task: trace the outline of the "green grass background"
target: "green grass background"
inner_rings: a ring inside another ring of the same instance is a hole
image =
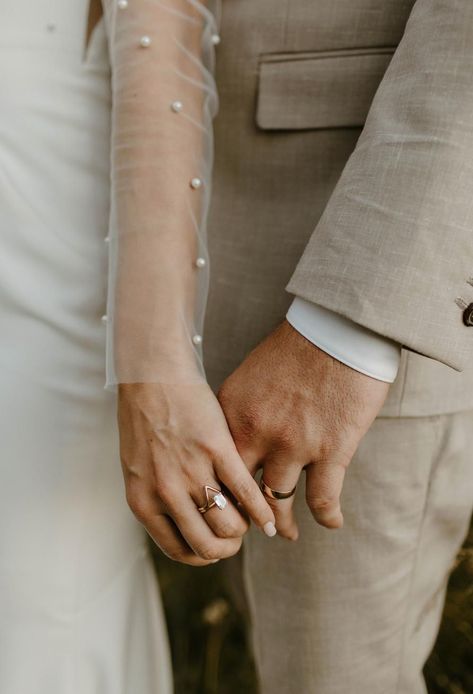
[[[246,632],[243,601],[229,578],[232,572],[226,567],[227,562],[203,569],[194,569],[171,562],[155,550],[155,556],[169,628],[175,675],[175,694],[258,694],[253,662]],[[429,694],[473,694],[473,524],[469,536],[458,556],[457,565],[451,576],[441,629],[433,652],[425,668],[425,673]]]

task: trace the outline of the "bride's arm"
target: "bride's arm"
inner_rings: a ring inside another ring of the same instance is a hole
[[[112,134],[112,183],[108,317],[107,388],[120,383],[147,382],[201,382],[205,380],[201,357],[202,323],[208,284],[208,263],[205,232],[210,193],[212,158],[212,119],[217,107],[217,95],[213,77],[214,41],[217,30],[215,15],[207,5],[196,0],[112,0],[106,8],[113,81]]]
[[[218,105],[213,73],[214,47],[217,35],[216,4],[190,0],[105,0],[105,11],[112,69],[112,176],[109,289],[107,311],[107,389],[118,389],[121,454],[129,505],[159,545],[171,556],[194,564],[235,553],[247,525],[231,503],[222,511],[215,508],[203,516],[196,509],[205,502],[204,485],[219,487],[222,481],[257,523],[272,535],[274,516],[239,456],[218,403],[206,383],[201,358],[202,327],[208,281],[208,261],[205,236],[206,219],[209,202],[212,160],[212,120]]]

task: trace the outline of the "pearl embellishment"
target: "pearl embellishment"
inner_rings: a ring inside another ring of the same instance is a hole
[[[195,345],[200,345],[202,342],[202,336],[197,334],[192,337],[192,341],[194,344]]]
[[[110,238],[108,235],[104,237],[104,241],[105,243],[109,243],[110,242]]]
[[[194,189],[199,189],[202,185],[202,181],[200,178],[196,177],[193,177],[190,182],[190,186]]]
[[[212,44],[215,46],[220,44],[221,40],[220,36],[218,34],[214,34],[211,38]]]
[[[171,103],[171,110],[176,113],[177,113],[181,112],[183,108],[183,104],[182,101],[178,100],[176,100]]]
[[[146,35],[141,37],[140,42],[141,47],[146,48],[150,46],[151,44],[151,38],[148,36]]]
[[[107,315],[103,315],[101,318],[102,322],[105,323],[108,321],[108,317]]]
[[[196,267],[200,269],[206,266],[206,259],[203,257],[198,257],[195,262]]]
[[[128,0],[118,0],[118,5],[119,9],[126,9],[128,6]]]

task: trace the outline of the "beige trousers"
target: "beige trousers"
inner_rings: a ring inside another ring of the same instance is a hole
[[[448,576],[457,551],[467,532],[473,501],[473,454],[471,450],[473,410],[461,413],[417,418],[378,418],[364,439],[350,467],[343,494],[344,529],[332,532],[315,524],[305,504],[303,479],[297,494],[296,510],[301,532],[296,544],[279,538],[269,539],[253,529],[248,538],[244,562],[244,574],[252,617],[255,650],[262,694],[420,694],[426,691],[422,676],[422,667],[434,643],[441,616]]]

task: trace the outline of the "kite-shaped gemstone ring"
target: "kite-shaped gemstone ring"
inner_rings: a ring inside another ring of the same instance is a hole
[[[206,501],[204,505],[198,508],[200,513],[205,514],[209,510],[215,506],[222,510],[225,508],[228,502],[222,491],[209,485],[204,486]]]

